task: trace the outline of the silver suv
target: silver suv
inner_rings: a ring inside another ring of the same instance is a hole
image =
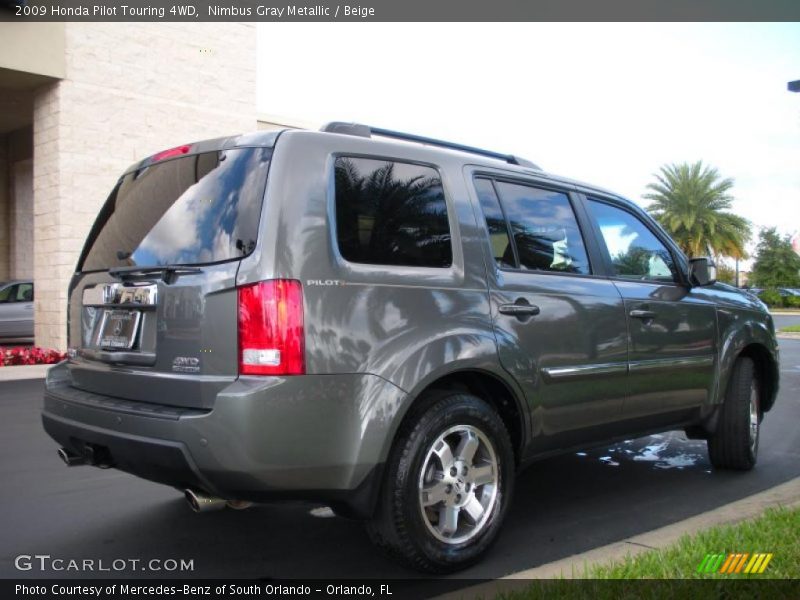
[[[773,404],[778,388],[778,351],[771,318],[760,300],[714,281],[714,267],[708,258],[687,259],[654,221],[633,204],[608,191],[545,173],[532,163],[513,156],[360,125],[333,123],[319,131],[262,132],[183,145],[144,159],[121,175],[91,230],[69,288],[69,359],[48,372],[43,420],[65,463],[112,467],[181,489],[196,511],[284,499],[323,502],[340,515],[366,520],[372,539],[409,566],[432,572],[454,571],[478,560],[496,537],[511,498],[515,472],[537,458],[611,440],[677,428],[707,441],[713,466],[749,470],[756,463],[760,420]]]

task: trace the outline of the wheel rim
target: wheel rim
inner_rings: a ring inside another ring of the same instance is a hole
[[[459,544],[471,540],[485,528],[494,510],[497,499],[499,470],[495,450],[488,438],[476,427],[468,425],[457,425],[446,430],[432,444],[423,463],[418,482],[419,500],[423,520],[430,533],[437,539],[448,544]]]
[[[755,454],[757,446],[759,433],[759,403],[757,386],[755,382],[752,383],[751,388],[749,407],[749,434],[750,448],[752,453]]]

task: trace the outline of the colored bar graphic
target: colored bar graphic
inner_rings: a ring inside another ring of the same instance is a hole
[[[697,568],[696,572],[701,573],[705,573],[707,568],[707,564],[712,561],[711,560],[714,555],[707,554],[701,562]]]
[[[726,554],[707,554],[696,570],[699,573],[713,573],[718,571],[722,562],[726,559]]]
[[[734,573],[740,573],[743,568],[748,557],[750,556],[749,553],[744,553],[741,559],[736,566]]]
[[[757,564],[759,564],[763,558],[759,553],[754,553],[751,558],[744,571],[745,574],[749,574]]]
[[[709,572],[716,572],[720,570],[721,566],[725,560],[727,556],[723,554],[719,554],[714,566]]]
[[[767,566],[773,557],[772,553],[731,553],[727,554],[707,554],[697,568],[697,573],[713,574],[711,573],[730,574],[760,574],[765,572]]]
[[[773,555],[772,553],[768,553],[770,554],[766,554],[766,556],[758,572],[759,574],[764,572]]]
[[[732,553],[728,555],[727,559],[724,563],[722,567],[719,572],[724,574],[729,572],[730,567],[735,561],[737,555]]]

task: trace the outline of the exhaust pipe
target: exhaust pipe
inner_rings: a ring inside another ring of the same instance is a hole
[[[67,449],[62,447],[58,451],[57,453],[60,459],[69,467],[83,465],[87,463],[87,459],[83,456],[76,454],[71,451]]]
[[[186,489],[184,493],[186,500],[193,511],[197,513],[206,512],[225,509],[227,501],[224,499],[208,495],[202,492],[190,489]]]

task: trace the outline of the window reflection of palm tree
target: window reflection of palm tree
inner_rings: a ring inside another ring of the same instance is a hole
[[[397,178],[394,163],[386,163],[363,175],[352,160],[338,159],[335,171],[337,235],[340,252],[347,260],[378,265],[401,265],[449,266],[452,260],[451,242],[443,191],[439,177],[414,176],[404,179]],[[383,344],[388,353],[402,346],[402,337],[418,342],[419,332],[403,330],[387,330],[387,308],[394,307],[401,322],[413,323],[421,312],[434,317],[443,315],[443,306],[447,304],[448,315],[474,314],[485,297],[453,291],[421,288],[413,296],[395,294],[391,287],[366,286],[348,290],[345,302],[331,302],[321,313],[326,316],[315,335],[329,345],[335,345],[339,353],[347,354],[346,361],[360,369],[365,361],[391,361],[394,357],[388,354],[383,357],[371,354],[374,339],[395,338],[395,344]],[[360,339],[351,338],[352,331],[340,327],[332,328],[332,324],[349,322],[362,316],[365,306],[368,336]],[[449,355],[457,356],[467,340],[450,338],[444,351]],[[314,295],[317,302],[322,302],[323,295]]]
[[[423,266],[449,266],[451,258],[449,229],[448,231],[443,191],[439,177],[419,175],[403,180],[395,177],[395,163],[387,163],[365,175],[361,174],[352,160],[337,160],[336,176],[337,219],[345,226],[338,228],[340,249],[345,257],[375,264],[403,264],[416,263]],[[359,236],[369,234],[366,244]]]

